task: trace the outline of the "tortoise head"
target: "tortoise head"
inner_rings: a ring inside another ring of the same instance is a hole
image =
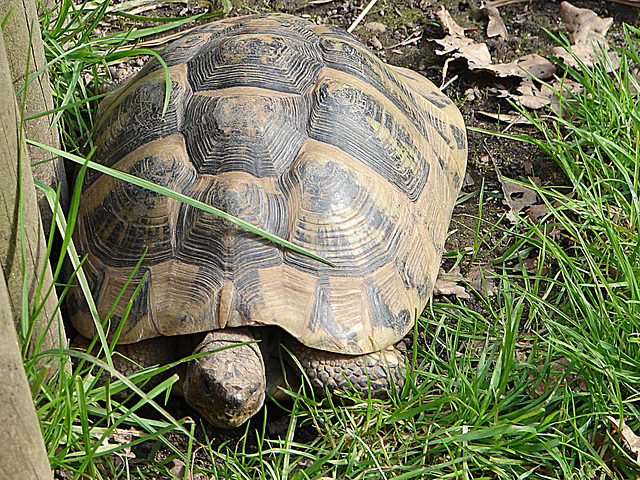
[[[232,329],[212,332],[196,347],[194,354],[206,351],[212,352],[189,362],[183,388],[186,401],[207,420],[216,426],[223,428],[233,428],[242,424],[258,412],[264,403],[266,382],[264,360],[256,344],[237,345],[238,342],[254,341],[247,329],[231,334]]]

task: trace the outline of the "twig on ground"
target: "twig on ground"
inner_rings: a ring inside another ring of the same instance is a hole
[[[418,42],[422,39],[422,33],[418,32],[415,32],[408,37],[408,38],[403,41],[398,43],[391,46],[385,47],[385,49],[393,49],[398,47],[407,45]]]
[[[353,31],[356,27],[362,20],[375,4],[378,0],[371,0],[369,3],[355,20],[352,24],[347,30],[348,33],[352,33]]]

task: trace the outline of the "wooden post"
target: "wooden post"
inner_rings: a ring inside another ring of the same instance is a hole
[[[3,31],[11,81],[16,92],[24,86],[26,72],[31,77],[46,64],[44,49],[35,0],[0,0],[0,20],[10,15]],[[55,189],[59,184],[61,188],[60,202],[65,210],[68,205],[68,190],[63,161],[59,158],[39,164],[53,156],[48,152],[36,147],[28,147],[31,163],[38,163],[32,167],[34,177]],[[54,108],[48,72],[44,71],[25,89],[24,106],[24,116],[28,117],[50,111]],[[24,122],[24,130],[26,138],[60,149],[59,133],[56,126],[52,124],[53,115],[48,115]],[[38,203],[45,232],[48,236],[52,218],[52,212],[43,194],[37,190]],[[18,100],[20,104],[23,100],[22,95]]]
[[[28,306],[28,315],[35,310],[38,285],[44,268],[42,297],[52,283],[52,273],[46,258],[47,245],[42,228],[28,154],[24,142],[20,142],[19,113],[9,74],[9,70],[2,31],[0,33],[0,265],[3,270],[16,329],[20,333],[23,290],[23,268],[26,281],[26,291]],[[44,304],[41,314],[36,320],[33,339],[44,335],[42,348],[47,349],[60,345],[60,339],[66,347],[66,339],[59,314],[55,309],[57,302],[56,292],[53,290]],[[24,266],[22,256],[22,232],[24,232],[25,251]],[[35,341],[31,341],[29,354],[33,354]],[[52,360],[48,368],[56,368],[56,363]],[[46,328],[50,319],[51,327]],[[22,222],[20,213],[22,208]]]
[[[13,322],[13,316],[5,279],[2,270],[0,270],[0,479],[11,479],[53,480],[52,474],[25,372]]]

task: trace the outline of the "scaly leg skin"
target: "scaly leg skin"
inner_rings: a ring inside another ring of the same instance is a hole
[[[347,355],[311,349],[297,342],[288,342],[287,346],[299,361],[304,371],[314,387],[319,390],[332,392],[336,390],[355,391],[364,397],[370,393],[372,398],[387,398],[392,387],[400,391],[404,385],[406,368],[404,357],[395,347],[391,346],[381,351],[359,356]]]
[[[222,428],[233,428],[242,424],[259,411],[264,402],[266,383],[264,362],[259,348],[255,343],[243,345],[236,344],[255,340],[248,328],[231,328],[208,333],[205,338],[196,348],[194,352],[212,351],[211,353],[189,362],[183,387],[186,401],[211,423]],[[230,347],[223,350],[217,350],[225,347]]]

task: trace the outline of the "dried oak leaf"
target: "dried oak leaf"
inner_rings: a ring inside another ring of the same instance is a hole
[[[499,180],[501,184],[504,195],[504,201],[509,207],[514,214],[519,214],[524,210],[535,204],[537,197],[536,192],[530,188],[511,181],[500,176]]]
[[[436,54],[441,55],[445,55],[452,54],[452,58],[462,58],[466,59],[471,69],[491,64],[491,56],[485,43],[477,43],[465,36],[465,29],[457,24],[445,8],[441,7],[436,13],[438,19],[442,28],[447,35],[441,39],[436,39],[433,41],[442,47],[442,50],[436,50]]]
[[[497,8],[492,6],[486,6],[481,9],[482,13],[486,16],[488,20],[487,31],[487,36],[491,38],[494,37],[499,36],[505,40],[508,40],[508,33],[505,25],[501,18],[500,14]]]
[[[169,464],[171,467],[168,472],[175,478],[183,479],[186,471],[186,464],[178,458],[172,460]],[[190,479],[193,477],[189,474],[188,477]]]
[[[589,43],[593,35],[604,37],[613,23],[613,18],[600,18],[594,11],[584,8],[579,8],[572,5],[568,1],[563,1],[560,6],[560,11],[569,33],[570,38],[574,44],[585,43]]]
[[[480,266],[475,264],[470,270],[465,279],[474,290],[484,296],[495,296],[497,291],[494,280],[495,272],[487,265]]]
[[[549,79],[556,73],[556,66],[549,60],[537,54],[529,54],[509,63],[491,65],[490,69],[500,77],[514,76],[529,80],[533,77],[540,79]]]
[[[608,415],[607,418],[612,424],[617,432],[619,433],[623,440],[626,446],[632,453],[636,455],[637,461],[640,461],[640,437],[635,434],[632,429],[625,424],[614,417]]]
[[[539,267],[539,257],[537,256],[535,257],[524,258],[522,261],[522,265],[527,272],[535,275],[539,274],[545,276],[548,272],[548,267],[544,264]]]
[[[526,212],[527,216],[532,222],[537,223],[546,216],[549,212],[547,205],[543,204],[534,204],[529,207]]]
[[[472,297],[459,282],[465,281],[464,280],[460,273],[459,267],[457,266],[447,272],[446,272],[441,268],[433,290],[434,295],[454,295],[459,298],[468,299]]]
[[[565,356],[555,360],[550,363],[550,371],[543,379],[541,376],[543,370],[543,366],[538,366],[538,372],[528,376],[531,386],[536,385],[535,390],[531,391],[533,398],[538,398],[549,390],[557,387],[558,380],[562,379],[560,384],[565,385],[569,384],[573,387],[576,387],[583,392],[587,391],[587,383],[583,376],[572,373],[567,373],[566,370],[571,363]],[[526,359],[521,360],[525,361]]]
[[[619,59],[610,49],[609,44],[605,37],[607,32],[613,23],[613,18],[601,18],[594,11],[584,8],[575,7],[565,0],[560,7],[561,14],[567,28],[572,45],[571,49],[574,55],[588,66],[592,66],[604,52],[610,60],[608,67],[614,69],[619,67]],[[576,67],[577,63],[573,56],[564,47],[554,47],[550,53],[561,59],[568,65]]]
[[[465,37],[465,29],[457,24],[453,19],[449,13],[444,6],[441,6],[440,10],[436,11],[436,16],[440,23],[441,27],[448,35],[460,37]]]
[[[436,54],[441,55],[446,55],[451,54],[452,58],[462,58],[466,60],[470,69],[488,69],[491,62],[491,56],[487,46],[483,43],[478,44],[466,37],[461,37],[448,35],[442,39],[433,40],[443,48],[442,50],[436,50]]]

